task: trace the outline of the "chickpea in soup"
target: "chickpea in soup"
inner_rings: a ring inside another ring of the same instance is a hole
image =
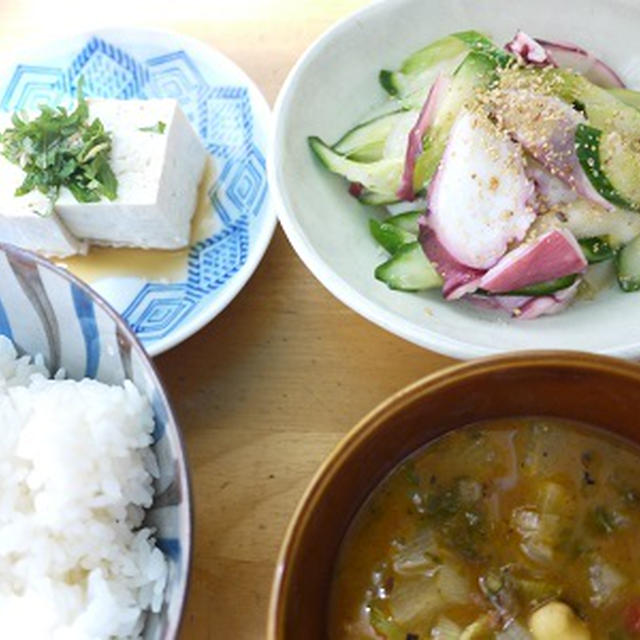
[[[425,447],[393,472],[376,489],[357,514],[344,540],[334,577],[329,616],[330,639],[445,640],[624,640],[640,637],[640,448],[594,427],[551,418],[520,418],[479,423],[450,433]]]

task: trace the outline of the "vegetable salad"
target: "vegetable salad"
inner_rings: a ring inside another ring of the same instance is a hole
[[[560,312],[580,294],[591,295],[611,276],[616,278],[623,293],[640,290],[640,93],[627,89],[613,69],[587,51],[575,45],[532,38],[521,31],[501,49],[482,33],[467,31],[449,35],[412,54],[396,71],[381,70],[378,81],[389,96],[383,105],[330,146],[314,135],[308,139],[313,153],[327,169],[348,179],[350,194],[364,204],[385,208],[369,221],[372,237],[391,256],[376,268],[375,277],[394,289],[407,292],[439,288],[446,300],[466,299],[481,307],[506,311],[516,318],[529,319]]]

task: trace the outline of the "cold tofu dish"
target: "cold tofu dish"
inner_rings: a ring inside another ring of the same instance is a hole
[[[521,31],[502,49],[478,31],[455,33],[429,45],[407,58],[397,71],[380,71],[379,82],[390,96],[375,115],[356,125],[331,146],[314,136],[309,138],[310,147],[325,168],[348,179],[350,193],[363,204],[385,206],[386,211],[370,220],[371,234],[391,257],[376,268],[374,276],[395,290],[414,291],[439,288],[446,300],[466,299],[488,309],[505,310],[522,320],[562,311],[580,292],[591,296],[609,276],[616,279],[623,293],[640,290],[640,92],[628,90],[613,69],[579,46],[534,39]]]
[[[151,249],[177,249],[188,245],[191,220],[195,212],[198,186],[204,171],[206,151],[177,102],[170,99],[135,100],[84,99],[80,91],[77,107],[70,112],[63,108],[41,107],[39,113],[6,114],[0,129],[0,240],[52,257],[64,257],[86,252],[89,245],[124,246]]]
[[[330,608],[330,640],[379,639],[400,640],[629,640],[640,637],[640,547],[636,544],[640,521],[640,449],[613,435],[582,424],[545,418],[516,418],[475,424],[445,435],[412,456],[377,487],[355,517],[344,540],[334,574]]]

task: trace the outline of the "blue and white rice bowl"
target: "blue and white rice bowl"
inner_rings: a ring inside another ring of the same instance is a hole
[[[154,528],[157,547],[164,553],[168,565],[167,581],[159,612],[147,616],[142,637],[148,640],[176,638],[185,601],[190,567],[192,535],[192,515],[189,477],[182,438],[161,383],[151,361],[140,342],[126,324],[103,299],[76,278],[34,254],[0,244],[0,336],[5,336],[13,342],[19,354],[42,355],[43,364],[53,373],[63,369],[67,377],[77,380],[89,378],[110,384],[121,385],[129,379],[150,405],[153,413],[152,450],[157,461],[156,477],[153,483],[155,494],[152,506],[146,513],[143,526]]]

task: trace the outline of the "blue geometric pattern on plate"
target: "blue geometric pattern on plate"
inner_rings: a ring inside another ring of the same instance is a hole
[[[197,129],[197,112],[199,105],[198,95],[201,89],[208,86],[205,80],[195,64],[184,51],[176,51],[147,60],[146,64],[149,74],[149,84],[145,92],[146,97],[167,98],[177,99],[183,110]]]
[[[207,148],[215,157],[229,158],[232,154],[245,153],[250,147],[252,136],[252,118],[250,105],[246,89],[242,87],[216,87],[200,93],[198,104],[198,129],[202,139],[207,141]]]
[[[94,36],[79,53],[73,61],[68,71],[69,86],[73,94],[77,91],[77,81],[81,76],[84,80],[84,89],[87,95],[105,98],[115,98],[122,99],[142,97],[141,90],[149,76],[148,70],[131,56],[120,49]]]
[[[139,292],[124,314],[130,326],[141,339],[158,339],[164,336],[186,316],[197,303],[197,299],[190,295],[187,285],[181,283],[171,284],[147,283]]]
[[[256,147],[252,146],[247,152],[227,163],[212,191],[211,196],[214,208],[221,219],[227,224],[231,224],[240,211],[255,217],[259,213],[267,193],[267,185],[265,175],[265,162],[263,157]]]
[[[13,111],[21,109],[36,109],[38,105],[47,102],[59,103],[67,88],[66,81],[66,74],[60,69],[31,65],[18,65],[0,103],[4,111]]]
[[[163,52],[159,52],[157,42],[147,47],[139,42],[117,46],[107,38],[89,36],[79,45],[74,44],[66,54],[63,64],[19,64],[13,70],[0,101],[3,110],[33,109],[44,102],[51,104],[71,104],[77,92],[78,81],[82,76],[85,95],[115,98],[172,98],[178,100],[212,157],[217,177],[208,194],[213,210],[222,223],[213,235],[190,249],[187,278],[173,285],[140,281],[139,289],[130,294],[122,305],[114,304],[148,349],[199,313],[223,290],[246,262],[267,215],[267,183],[263,141],[262,148],[255,141],[253,105],[245,85],[231,86],[227,77],[217,80],[214,71],[194,55],[190,55],[188,46],[172,49],[170,36]]]
[[[189,257],[189,271],[188,280],[190,291],[198,291],[204,294],[214,290],[223,285],[229,274],[237,271],[246,259],[248,251],[248,226],[246,217],[241,217],[234,223],[227,226],[223,232],[198,244],[193,248]]]

